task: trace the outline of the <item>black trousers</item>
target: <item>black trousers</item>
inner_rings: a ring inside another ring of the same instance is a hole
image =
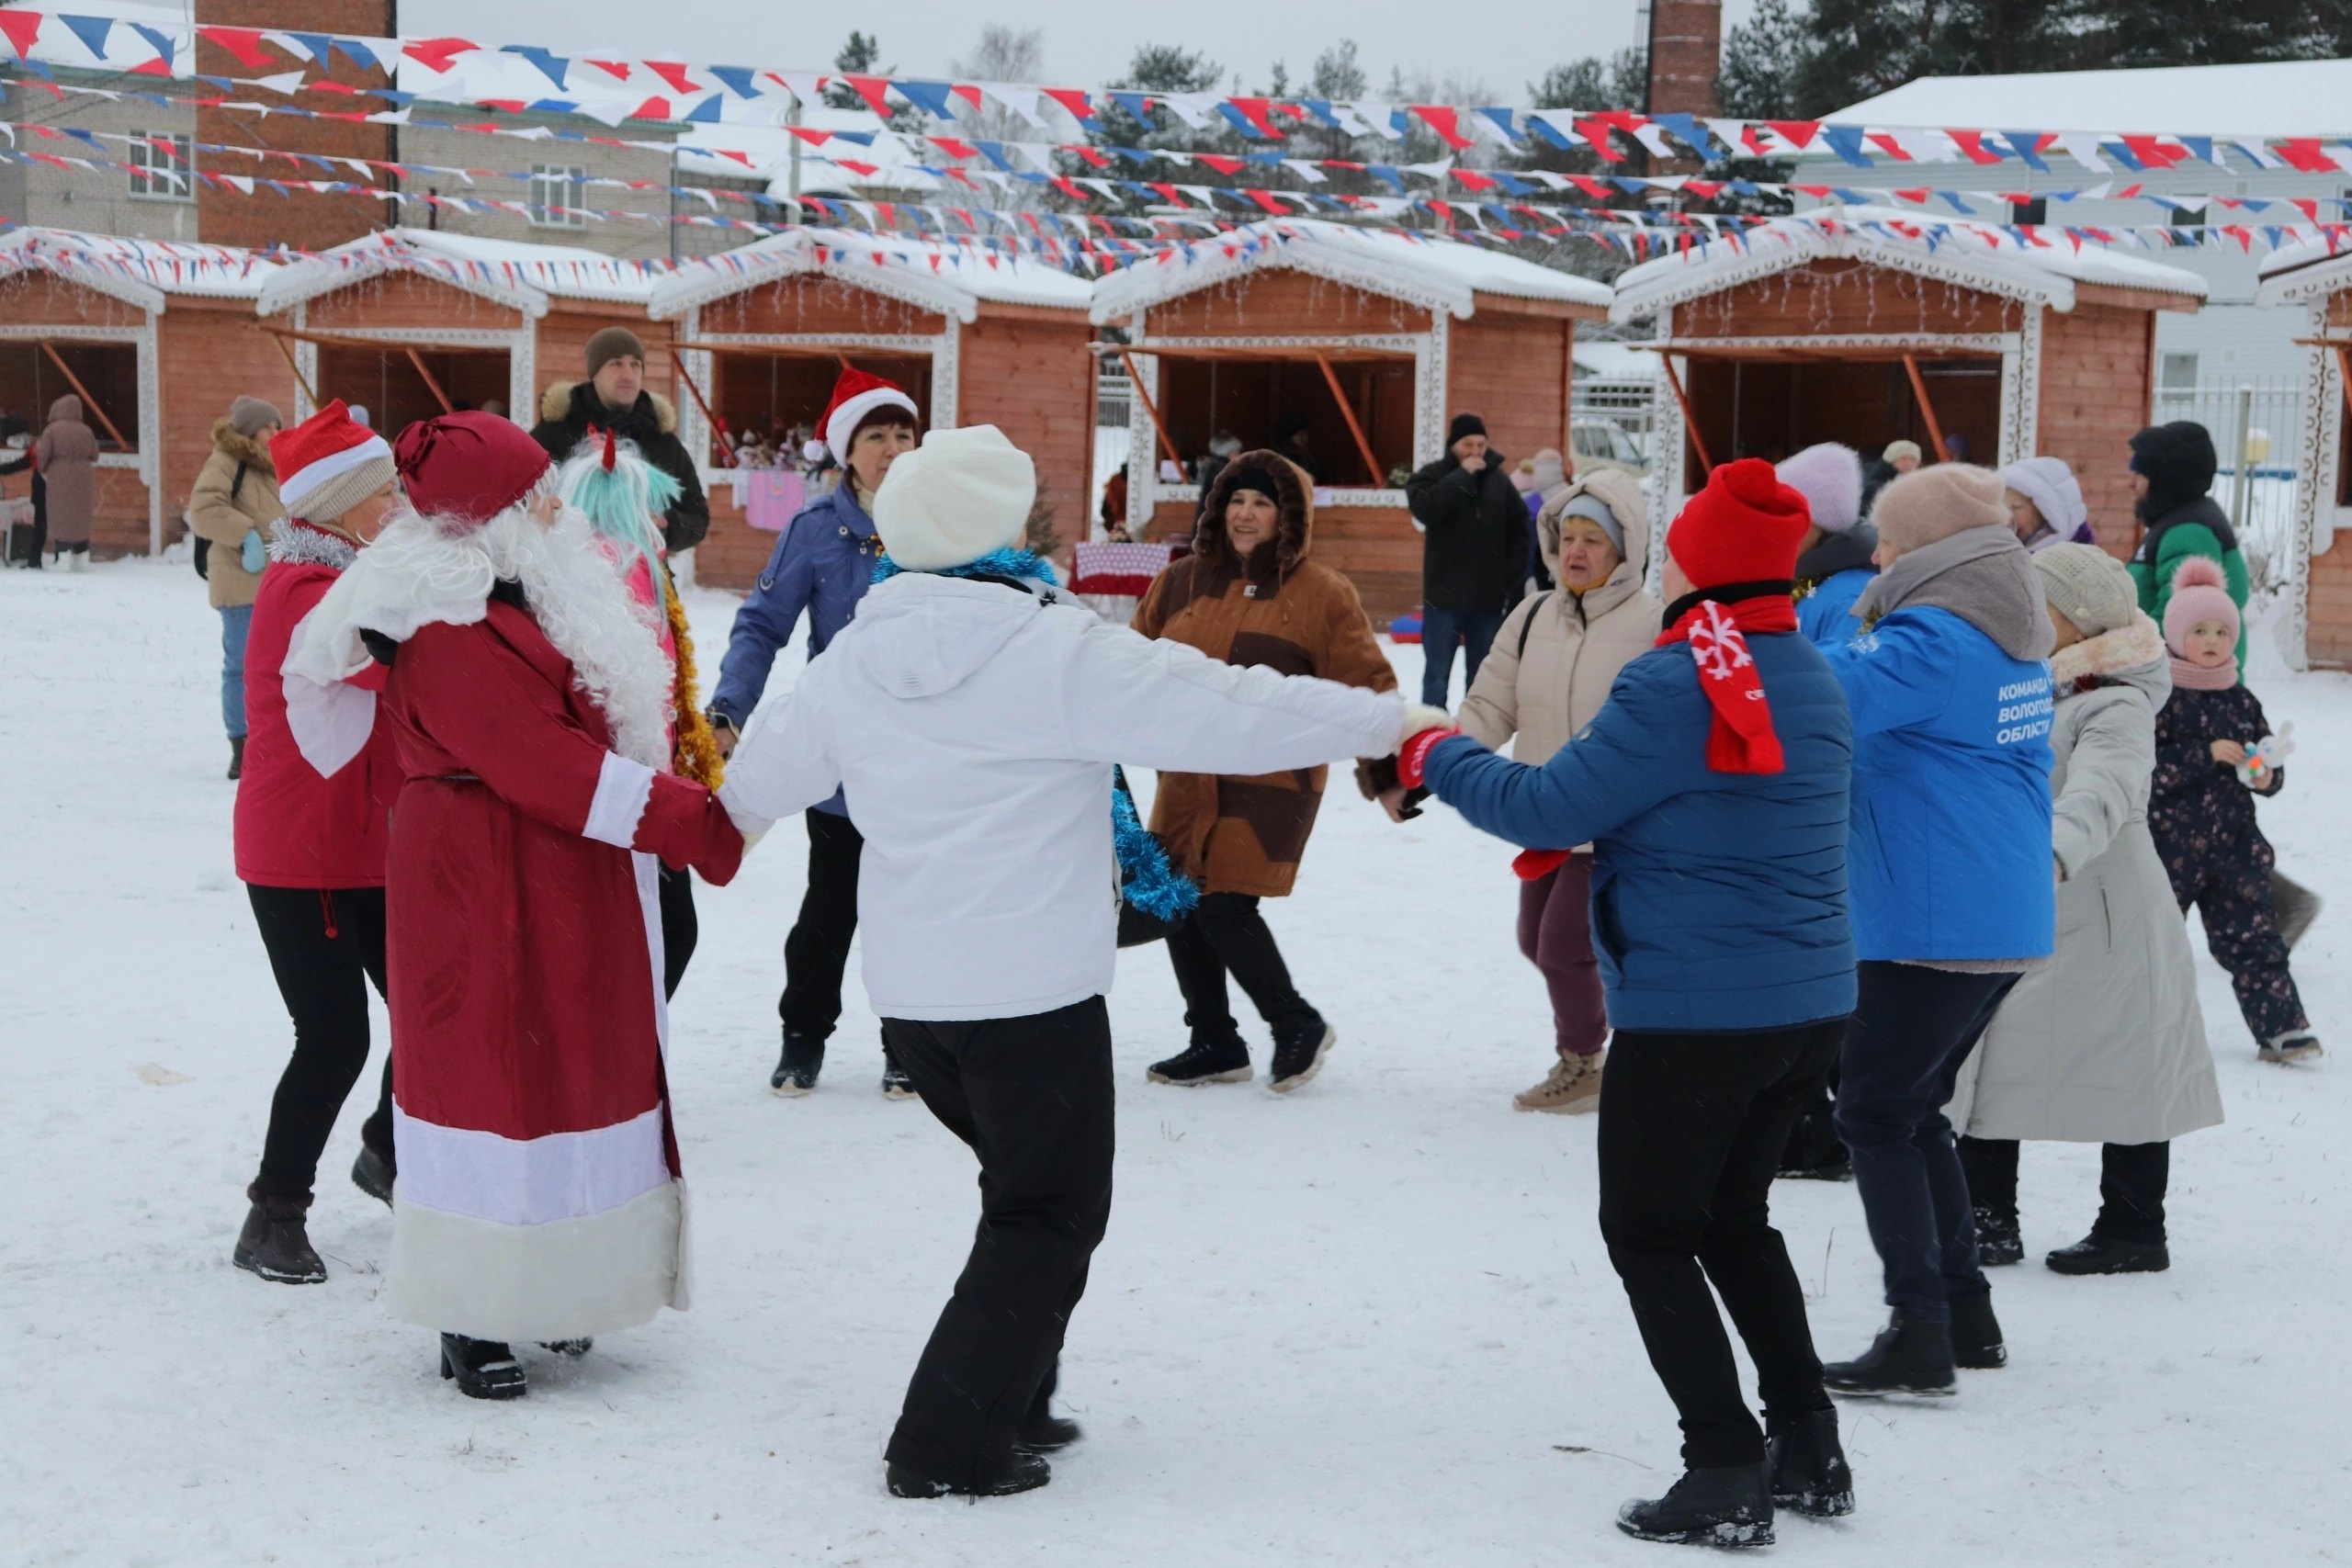
[[[698,919],[695,903],[691,871],[657,867],[658,907],[664,957],[664,999],[674,997],[698,942]]]
[[[248,885],[249,899],[282,998],[294,1025],[296,1046],[275,1092],[260,1168],[253,1185],[256,1195],[308,1200],[312,1194],[318,1166],[345,1100],[365,1069],[370,1047],[367,987],[384,994],[386,937],[384,889],[289,889]],[[387,1051],[378,1105],[360,1131],[364,1142],[389,1160],[393,1156],[391,1061]]]
[[[2163,1244],[2166,1239],[2165,1201],[2169,1182],[2169,1143],[2160,1142],[2128,1145],[2109,1144],[2102,1145],[2101,1207],[2092,1229],[2093,1235],[2146,1245]],[[1959,1139],[1959,1155],[1973,1204],[2016,1221],[2020,1146],[2016,1140]]]
[[[954,1023],[884,1020],[883,1036],[933,1115],[977,1153],[982,1212],[971,1254],[913,1373],[886,1457],[927,1477],[970,1486],[1004,1468],[1020,1422],[1051,1394],[1068,1322],[1085,1288],[1091,1256],[1103,1236],[1111,1207],[1114,1143],[1114,1097],[1107,1008],[1099,996],[1042,1015]]]
[[[1766,1437],[1742,1397],[1733,1350],[1707,1287],[1713,1284],[1756,1366],[1768,1423],[1777,1431],[1804,1413],[1829,1407],[1799,1284],[1781,1235],[1769,1222],[1769,1194],[1792,1121],[1821,1088],[1840,1049],[1846,1021],[1834,1020],[1768,1033],[1690,1033],[1617,1030],[1601,1090],[1598,1134],[1601,1234],[1624,1287],[1654,1369],[1679,1412],[1685,1465],[1702,1469],[1761,1462]]]
[[[824,1041],[835,1031],[842,1010],[844,974],[857,923],[857,892],[863,837],[847,817],[810,808],[805,815],[809,841],[808,878],[800,911],[784,946],[786,982],[777,1010],[786,1031]]]
[[[1193,911],[1165,939],[1175,975],[1186,1004],[1186,1020],[1193,1043],[1239,1043],[1242,1038],[1232,1013],[1227,978],[1230,973],[1280,1041],[1293,1032],[1321,1031],[1321,1015],[1297,993],[1256,896],[1216,892],[1203,897]]]

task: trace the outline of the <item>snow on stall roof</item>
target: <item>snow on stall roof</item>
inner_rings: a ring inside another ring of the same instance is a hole
[[[242,248],[191,243],[151,241],[40,227],[18,227],[0,232],[0,276],[31,270],[48,271],[151,310],[163,310],[168,295],[184,295],[232,299],[255,299],[281,266]]]
[[[1102,277],[1093,287],[1093,320],[1100,323],[1266,266],[1285,266],[1469,317],[1477,292],[1606,308],[1611,297],[1609,286],[1510,255],[1438,236],[1415,235],[1313,220],[1283,219],[1247,225],[1136,263]]]
[[[2352,286],[2352,236],[2339,231],[2331,239],[2327,234],[2276,247],[2260,264],[2256,305],[2267,307],[2321,296]]]
[[[1089,281],[1024,256],[829,228],[798,228],[714,255],[682,261],[650,290],[650,312],[655,319],[671,319],[704,303],[796,273],[818,273],[970,322],[982,302],[1084,310],[1091,298]]]
[[[2207,280],[2189,271],[2098,243],[2028,245],[1999,226],[1936,219],[1914,212],[1868,206],[1832,206],[1808,210],[1720,238],[1639,265],[1618,276],[1611,319],[1630,321],[1664,308],[1815,258],[1850,257],[1939,277],[2066,311],[2073,308],[2076,283],[2143,290],[2203,300],[2209,293]]]
[[[2352,133],[2352,58],[2276,62],[1919,78],[1822,118],[1830,123],[1885,128],[1994,128],[2023,126],[2052,131],[2152,132],[2221,137],[2333,136]]]
[[[272,314],[367,276],[390,271],[416,272],[513,306],[534,317],[544,314],[554,298],[642,304],[650,298],[655,278],[670,271],[670,262],[626,260],[582,248],[488,239],[413,228],[400,228],[375,233],[288,265],[260,291],[259,312]]]

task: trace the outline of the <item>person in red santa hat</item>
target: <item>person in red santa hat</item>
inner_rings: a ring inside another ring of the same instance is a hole
[[[315,682],[282,669],[321,600],[382,527],[397,502],[393,455],[385,441],[351,419],[340,400],[269,441],[286,517],[274,525],[248,637],[244,681],[249,729],[234,811],[234,858],[295,1032],[295,1050],[276,1089],[258,1171],[247,1191],[252,1205],[232,1256],[236,1266],[274,1282],[316,1283],[328,1275],[305,1230],[319,1162],[344,1102],[366,1067],[370,1047],[368,987],[385,988],[385,871],[389,810],[400,779],[390,732],[378,703],[385,671],[372,664],[345,679]],[[353,1180],[370,1196],[390,1203],[395,1169],[389,1053],[379,1103],[364,1124]]]
[[[818,430],[844,473],[841,484],[795,515],[735,618],[708,712],[723,751],[729,751],[760,701],[774,663],[804,613],[808,616],[808,656],[813,662],[849,623],[870,586],[881,549],[872,514],[875,497],[895,462],[917,444],[919,411],[906,391],[883,378],[852,367],[843,369]],[[770,1085],[779,1097],[805,1096],[814,1089],[842,1006],[842,982],[857,920],[857,893],[864,840],[848,801],[838,790],[804,813],[809,843],[806,892],[797,920],[785,943],[786,983],[781,998],[782,1051]],[[885,1041],[882,1088],[888,1099],[911,1099],[914,1089]]]
[[[578,1352],[591,1337],[687,1303],[684,1200],[665,1082],[666,1017],[656,868],[688,866],[723,886],[738,868],[743,842],[707,787],[669,773],[670,674],[655,639],[580,514],[559,508],[547,455],[510,421],[468,411],[410,425],[394,448],[409,506],[322,599],[288,670],[321,684],[387,664],[382,696],[403,773],[387,852],[388,954],[400,1160],[388,1298],[396,1316],[441,1330],[440,1370],[474,1398],[518,1397],[526,1382],[509,1345],[528,1340]]]
[[[1668,604],[1657,646],[1624,667],[1599,714],[1544,765],[1507,761],[1464,736],[1419,734],[1399,753],[1401,781],[1425,784],[1476,826],[1524,847],[1520,874],[1544,875],[1578,844],[1593,844],[1593,931],[1614,1038],[1599,1108],[1600,1225],[1657,1372],[1679,1411],[1686,1473],[1661,1497],[1625,1504],[1619,1527],[1640,1539],[1740,1547],[1771,1542],[1775,1506],[1822,1517],[1852,1511],[1852,1483],[1797,1280],[1767,1204],[1788,1128],[1835,1065],[1857,994],[1855,948],[1846,909],[1846,847],[1853,739],[1843,693],[1822,653],[1800,633],[1791,581],[1810,516],[1805,500],[1758,458],[1721,465],[1669,527],[1662,581]],[[1711,1284],[1739,1331],[1759,1378],[1765,1425],[1747,1407]]]

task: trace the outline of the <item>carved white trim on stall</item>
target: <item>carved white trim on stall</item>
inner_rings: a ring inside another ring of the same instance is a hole
[[[135,378],[139,405],[136,454],[100,454],[97,467],[134,470],[149,493],[149,555],[159,554],[163,547],[164,504],[161,473],[163,442],[157,317],[160,305],[137,324],[107,325],[44,324],[0,321],[0,340],[56,340],[126,344],[135,348]]]
[[[2310,576],[2312,558],[2327,553],[2334,546],[2344,415],[2344,390],[2335,353],[2327,347],[2311,346],[2306,348],[2295,514],[2286,588],[2285,619],[2277,632],[2280,650],[2291,669],[2309,669]],[[2328,336],[2329,292],[2312,288],[2298,291],[2305,308],[2307,337]]]

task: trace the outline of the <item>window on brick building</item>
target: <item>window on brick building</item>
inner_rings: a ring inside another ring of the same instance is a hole
[[[585,206],[585,169],[575,165],[535,164],[532,173],[529,201],[531,222],[537,226],[577,229],[584,226],[585,220],[580,209]]]
[[[2048,203],[2046,197],[2010,202],[2010,223],[2018,225],[2039,226],[2048,223]]]
[[[189,135],[132,130],[129,148],[130,194],[136,198],[192,202],[194,190],[191,139]]]

